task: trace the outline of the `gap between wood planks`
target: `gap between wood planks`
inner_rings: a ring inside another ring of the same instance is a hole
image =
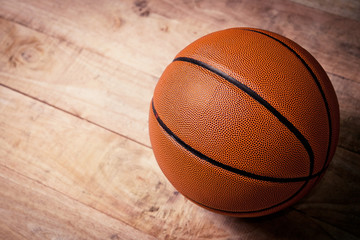
[[[151,149],[151,146],[145,144],[129,137],[122,134],[111,129],[101,125],[88,119],[82,117],[71,112],[54,105],[51,104],[45,101],[30,95],[14,88],[8,86],[2,83],[0,83],[0,87],[1,86],[10,90],[18,93],[22,95],[42,103],[53,108],[70,115],[74,117],[78,118],[87,122],[91,124],[101,128],[107,131],[117,135],[134,142],[138,144],[147,148]]]
[[[325,72],[327,73],[327,75],[336,77],[341,79],[344,80],[356,83],[357,84],[359,83],[355,80],[348,78],[342,76],[334,73],[329,72]]]

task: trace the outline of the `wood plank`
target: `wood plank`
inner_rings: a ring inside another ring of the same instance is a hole
[[[114,59],[119,60],[126,64],[142,70],[149,70],[148,73],[157,73],[157,77],[163,70],[165,64],[169,63],[175,54],[180,49],[176,49],[171,55],[163,54],[163,51],[169,48],[174,49],[173,43],[157,40],[168,35],[161,31],[162,20],[158,18],[153,21],[137,21],[140,20],[145,20],[138,11],[136,6],[130,1],[103,1],[100,8],[97,1],[78,1],[75,3],[71,1],[62,1],[54,3],[50,1],[34,1],[30,4],[26,1],[19,1],[11,3],[4,1],[0,1],[1,6],[0,13],[1,17],[31,28],[64,41],[89,49],[102,55],[115,57]],[[149,29],[156,30],[156,34],[146,35],[142,33],[149,31]],[[158,45],[151,44],[159,41]],[[184,41],[184,45],[190,41]]]
[[[31,179],[8,168],[2,163],[0,166],[0,209],[2,220],[0,224],[1,239],[105,239],[156,239],[127,225],[122,222],[70,198],[63,194],[42,184],[41,182]]]
[[[263,1],[259,0],[231,1],[185,1],[181,2],[161,1],[103,1],[99,9],[98,3],[90,0],[73,2],[69,0],[54,3],[45,0],[29,2],[25,1],[8,1],[2,0],[0,12],[1,17],[29,27],[59,39],[62,39],[112,58],[156,76],[160,75],[167,64],[172,60],[176,53],[198,37],[210,32],[230,27],[247,26],[262,28],[282,34],[294,40],[312,53],[324,67],[326,71],[359,82],[360,31],[358,27],[358,21],[331,14],[325,13],[319,10],[286,0],[279,0]]]
[[[14,209],[7,204],[3,207],[10,210],[7,215],[16,210],[15,215],[19,222],[34,222],[33,230],[40,223],[36,213],[55,222],[59,221],[48,212],[49,208],[65,201],[65,206],[72,204],[72,200],[105,214],[111,218],[125,223],[144,233],[164,239],[209,239],[236,239],[240,238],[275,239],[282,235],[289,237],[294,235],[294,239],[306,239],[315,236],[325,239],[331,239],[325,228],[321,227],[307,215],[306,210],[302,212],[292,209],[265,218],[253,219],[243,219],[231,218],[215,214],[198,207],[187,200],[173,188],[161,173],[152,154],[151,149],[128,140],[114,133],[101,128],[50,106],[0,86],[0,111],[8,113],[0,117],[0,166],[5,167],[1,176],[9,179],[11,188],[1,187],[3,194],[1,204],[6,203],[8,198],[13,198],[25,189],[30,190],[17,201],[19,210]],[[48,195],[50,203],[42,207],[33,203],[29,205],[25,201],[42,198],[44,194]],[[28,208],[33,208],[34,213],[26,218],[24,215]],[[25,231],[17,224],[12,232]],[[74,210],[69,209],[67,217],[73,219]],[[30,186],[23,183],[22,177],[30,179]],[[1,222],[2,226],[8,226],[7,222]],[[282,229],[292,229],[283,233]],[[69,231],[75,231],[70,227]]]
[[[290,0],[307,6],[314,8],[331,13],[356,20],[360,22],[360,1],[356,0],[319,0],[315,1],[311,0]]]
[[[337,95],[340,107],[340,127],[339,146],[346,149],[356,153],[360,154],[360,89],[360,83],[349,80],[336,75],[330,74],[329,76],[336,90]]]

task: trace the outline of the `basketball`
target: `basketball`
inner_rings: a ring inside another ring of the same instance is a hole
[[[253,28],[233,28],[212,33],[198,39],[179,52],[165,70],[157,83],[150,106],[149,119],[149,131],[152,148],[157,162],[165,176],[180,193],[196,204],[217,213],[241,217],[253,217],[262,216],[277,212],[293,204],[305,196],[318,182],[324,174],[334,154],[337,144],[339,132],[339,106],[334,89],[325,71],[310,53],[291,40],[275,33]]]

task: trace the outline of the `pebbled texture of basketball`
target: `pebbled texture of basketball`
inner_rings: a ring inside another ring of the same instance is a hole
[[[295,203],[307,194],[324,174],[334,154],[337,145],[339,130],[339,108],[335,92],[327,75],[318,62],[304,49],[294,42],[282,36],[265,30],[246,28],[233,28],[212,33],[197,40],[181,51],[163,73],[156,87],[150,108],[149,123],[150,138],[154,154],[163,173],[178,191],[195,203],[214,212],[241,217],[253,217],[267,215],[283,209]]]

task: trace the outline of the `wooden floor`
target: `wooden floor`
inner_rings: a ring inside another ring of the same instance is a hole
[[[208,1],[136,0],[132,1],[96,0],[52,0],[0,0],[0,239],[210,239],[360,239],[360,0],[278,0]],[[174,189],[161,172],[152,153],[147,129],[149,105],[155,85],[164,68],[170,63],[177,52],[199,37],[216,30],[243,26],[256,27],[276,32],[296,41],[315,56],[327,72],[336,90],[340,104],[341,118],[341,130],[339,144],[334,158],[323,180],[307,197],[285,211],[267,217],[252,219],[240,219],[215,214],[192,204]]]

